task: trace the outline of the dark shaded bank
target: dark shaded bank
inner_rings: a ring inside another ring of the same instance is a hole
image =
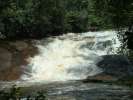
[[[34,42],[30,40],[25,40],[21,41],[15,40],[17,41],[0,41],[0,80],[3,81],[11,81],[20,79],[21,75],[25,72],[23,72],[23,68],[28,64],[27,60],[29,57],[33,57],[38,52],[36,47],[32,45],[34,44]]]

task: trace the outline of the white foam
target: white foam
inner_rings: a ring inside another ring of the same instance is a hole
[[[48,38],[47,40],[42,40],[38,42],[37,42],[36,46],[38,47],[40,53],[34,57],[28,59],[29,63],[30,64],[26,67],[29,69],[29,72],[24,72],[27,73],[22,76],[22,79],[30,81],[62,81],[71,80],[84,79],[88,76],[91,76],[99,73],[103,71],[95,65],[97,62],[103,58],[99,56],[114,53],[116,53],[117,49],[120,45],[120,43],[118,39],[115,31],[106,31],[104,32],[90,32],[78,34],[70,33],[52,38]]]

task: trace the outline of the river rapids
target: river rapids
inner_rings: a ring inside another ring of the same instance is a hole
[[[102,69],[98,68],[95,64],[101,60],[102,60],[102,55],[116,54],[121,44],[117,36],[117,32],[113,31],[98,31],[100,32],[96,32],[76,33],[70,33],[59,36],[52,37],[43,39],[35,42],[35,46],[38,48],[39,52],[36,56],[33,57],[28,59],[29,64],[26,66],[24,75],[22,75],[21,79],[27,81],[38,82],[42,81],[46,82],[60,81],[75,80],[79,80],[87,78],[87,76],[92,76],[98,74],[102,72]]]

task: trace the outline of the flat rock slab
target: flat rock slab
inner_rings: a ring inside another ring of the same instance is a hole
[[[68,81],[70,82],[50,83],[49,84],[43,83],[26,83],[26,81],[23,85],[21,82],[17,84],[18,88],[20,85],[21,89],[21,97],[24,98],[30,95],[33,98],[36,96],[39,90],[43,92],[47,99],[45,100],[133,100],[133,93],[131,89],[127,87],[123,86],[111,85],[95,83],[84,83],[80,81],[74,81],[76,82]],[[9,86],[6,86],[11,84],[9,84],[3,83],[5,84],[0,84],[0,87],[7,87],[3,89],[5,90]]]

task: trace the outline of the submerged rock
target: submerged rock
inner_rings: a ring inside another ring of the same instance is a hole
[[[105,55],[104,57],[103,55],[103,60],[97,63],[97,66],[103,70],[103,72],[97,75],[93,76],[89,76],[88,79],[92,80],[96,80],[109,81],[115,81],[121,79],[123,79],[127,77],[133,77],[133,67],[129,61],[127,57],[120,55]]]

